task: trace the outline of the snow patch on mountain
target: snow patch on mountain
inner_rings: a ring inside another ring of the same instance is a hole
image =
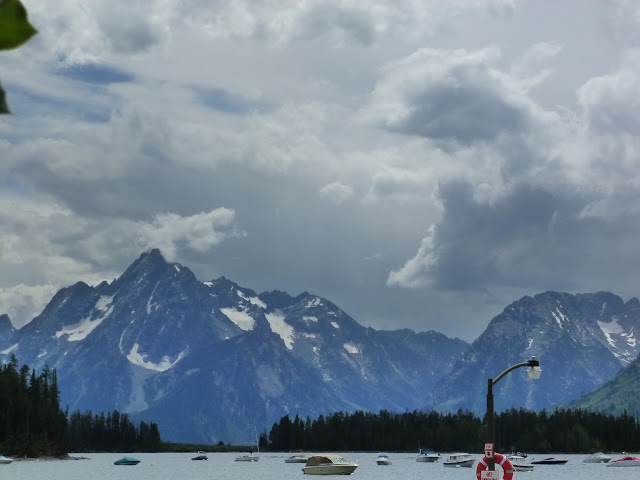
[[[111,314],[113,310],[113,305],[109,306],[113,300],[113,296],[101,296],[96,303],[95,308],[104,314],[93,320],[91,320],[91,316],[85,317],[75,324],[63,327],[63,328],[55,333],[55,338],[59,338],[64,335],[68,335],[67,341],[76,341],[83,340]]]
[[[234,308],[220,308],[221,312],[225,315],[242,330],[247,331],[252,330],[255,324],[255,320],[248,314],[246,310],[239,311]]]
[[[238,290],[237,289],[237,294],[243,299],[250,302],[251,303],[264,309],[266,309],[267,305],[261,300],[257,297],[247,297],[242,291]]]
[[[628,334],[621,334],[622,337],[626,337],[627,344],[632,347],[635,347],[636,345],[636,340],[634,335],[632,331]]]
[[[322,304],[322,300],[318,297],[314,297],[313,299],[307,302],[306,308],[311,308],[315,307],[323,305]]]
[[[10,353],[18,347],[18,343],[17,343],[12,346],[2,351],[0,351],[0,354],[6,355]]]
[[[181,360],[186,353],[187,350],[181,351],[175,361],[172,362],[168,356],[163,357],[160,363],[154,363],[146,360],[146,354],[138,353],[139,345],[135,343],[126,358],[133,364],[149,370],[154,370],[160,372],[164,372],[172,367]]]
[[[285,317],[282,313],[278,312],[279,313],[269,313],[265,315],[270,325],[272,331],[277,334],[282,338],[284,342],[286,347],[290,350],[292,350],[294,341],[293,338],[294,329],[290,325],[285,322]]]
[[[618,321],[618,317],[613,316],[610,322],[603,322],[598,320],[597,323],[600,328],[604,334],[609,344],[615,347],[616,345],[614,341],[611,336],[613,334],[621,334],[625,331]]]
[[[317,317],[313,316],[303,316],[302,318],[304,322],[308,324],[311,322],[317,323],[318,321]]]
[[[359,353],[359,350],[357,346],[351,343],[345,343],[343,346],[345,350],[351,354],[355,354]]]
[[[563,328],[563,322],[568,320],[566,316],[557,308],[556,310],[551,312],[554,317],[560,328]]]

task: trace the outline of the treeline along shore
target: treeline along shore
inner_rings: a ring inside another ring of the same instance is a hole
[[[359,411],[350,414],[341,412],[319,417],[315,420],[284,417],[260,438],[261,449],[277,451],[301,450],[310,451],[416,451],[421,447],[443,452],[462,451],[481,452],[487,437],[486,423],[471,412],[459,410],[456,414],[442,414],[435,412],[419,412],[392,413],[383,410],[376,414]],[[627,413],[616,416],[580,410],[559,409],[549,412],[536,412],[512,409],[495,415],[495,449],[499,452],[522,451],[536,453],[583,453],[601,451],[619,452],[640,450],[640,421]]]
[[[141,422],[135,426],[126,414],[117,411],[95,414],[90,411],[69,413],[61,408],[56,369],[46,367],[38,374],[26,365],[19,368],[16,357],[12,356],[10,362],[0,368],[0,453],[20,457],[64,457],[70,452],[144,452],[205,450],[210,451],[234,451],[248,447],[226,445],[221,441],[216,445],[197,445],[162,442],[157,424]],[[394,413],[383,410],[377,413],[358,411],[351,413],[336,412],[316,419],[284,416],[267,431],[260,435],[259,443],[261,451],[416,451],[421,447],[443,452],[458,451],[481,452],[487,436],[486,423],[470,411],[445,414],[419,411]],[[495,415],[496,452],[524,451],[534,453],[580,453],[600,451],[640,451],[640,421],[627,413],[616,416],[580,410],[561,409],[538,412],[512,409]]]
[[[82,413],[77,411],[69,415],[68,409],[63,411],[60,406],[60,393],[57,383],[57,370],[45,366],[38,375],[25,364],[18,370],[18,360],[13,354],[9,362],[0,369],[0,452],[18,457],[62,457],[73,451],[80,452],[105,451],[144,451],[153,452],[162,450],[162,443],[158,427],[155,423],[146,424],[144,421],[135,426],[127,416],[116,411],[94,415],[91,411]]]

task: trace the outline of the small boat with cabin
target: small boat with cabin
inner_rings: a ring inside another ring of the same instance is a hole
[[[611,461],[613,457],[603,454],[605,453],[600,452],[596,452],[584,458],[583,463],[607,463]]]
[[[448,457],[442,464],[446,467],[461,467],[470,468],[474,466],[475,460],[473,456],[467,453],[451,453]]]
[[[438,461],[441,457],[439,453],[434,452],[433,450],[427,449],[422,449],[422,447],[419,451],[419,455],[416,459],[417,462],[426,462],[430,463]]]
[[[348,461],[340,455],[334,454],[321,454],[310,456],[306,464],[302,469],[304,474],[313,475],[349,475],[355,471],[358,466],[357,463]]]
[[[527,461],[527,456],[522,454],[518,453],[511,454],[507,456],[513,467],[514,471],[533,471],[535,466]]]

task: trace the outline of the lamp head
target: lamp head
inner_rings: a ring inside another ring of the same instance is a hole
[[[528,375],[530,379],[534,379],[535,380],[540,378],[541,374],[540,362],[537,360],[535,356],[532,356],[530,360],[528,361],[529,367],[527,370]]]

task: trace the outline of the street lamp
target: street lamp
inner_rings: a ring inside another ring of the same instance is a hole
[[[530,379],[539,379],[541,374],[540,363],[533,355],[530,360],[511,366],[494,379],[488,379],[487,408],[487,426],[488,442],[491,446],[492,451],[495,451],[494,446],[495,435],[494,424],[494,412],[493,391],[493,387],[500,379],[513,370],[520,367],[529,367],[527,371]],[[495,471],[495,459],[493,453],[487,457],[487,470]]]

